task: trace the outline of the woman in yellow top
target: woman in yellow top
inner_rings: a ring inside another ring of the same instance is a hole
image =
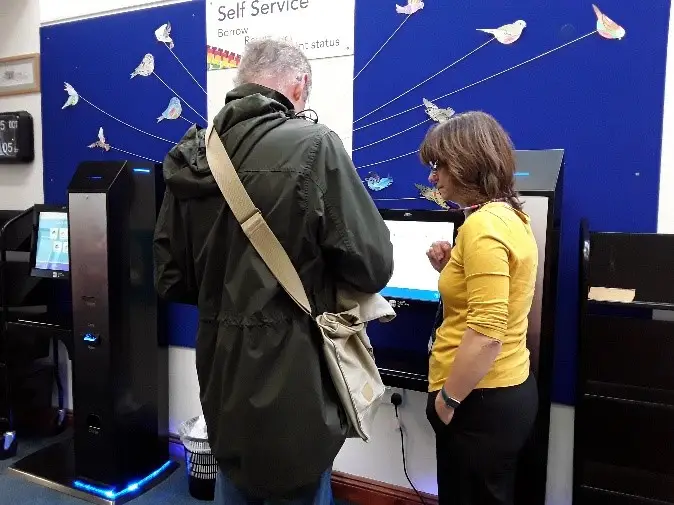
[[[453,249],[447,242],[432,244],[428,252],[430,263],[440,272],[439,287],[443,305],[443,320],[436,332],[430,358],[428,416],[436,434],[437,469],[440,505],[512,505],[517,457],[532,429],[538,406],[537,389],[534,377],[530,373],[529,351],[526,346],[528,315],[532,305],[538,260],[537,247],[530,225],[514,187],[515,161],[511,140],[494,118],[480,111],[457,115],[433,128],[426,137],[421,148],[421,159],[432,167],[429,179],[438,189],[443,198],[462,207],[467,217],[460,229]]]

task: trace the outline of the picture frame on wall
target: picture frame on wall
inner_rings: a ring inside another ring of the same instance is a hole
[[[39,53],[28,54],[10,57],[0,58],[0,97],[40,92],[40,57]]]

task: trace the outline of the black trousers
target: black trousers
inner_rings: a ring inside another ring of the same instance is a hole
[[[437,471],[439,505],[514,505],[514,488],[518,455],[531,433],[538,409],[538,393],[535,379],[532,374],[522,385],[512,387],[474,390],[457,409],[450,424],[445,426],[439,419],[435,410],[435,399],[438,392],[428,394],[427,416],[436,434]]]

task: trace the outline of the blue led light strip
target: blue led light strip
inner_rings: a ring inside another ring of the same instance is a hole
[[[135,168],[132,170],[136,173],[143,173],[147,174],[151,173],[151,170],[146,168]]]
[[[155,479],[170,467],[172,462],[168,460],[165,464],[144,478],[132,483],[120,490],[102,488],[88,484],[79,480],[75,481],[73,484],[75,488],[97,495],[110,500],[115,500],[123,496],[140,491],[143,487]]]

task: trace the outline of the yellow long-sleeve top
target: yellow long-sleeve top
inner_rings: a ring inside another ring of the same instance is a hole
[[[467,328],[500,341],[502,348],[494,363],[476,388],[492,388],[516,386],[528,379],[530,365],[526,339],[529,312],[532,304],[538,263],[538,251],[528,215],[505,204],[495,202],[484,206],[467,217],[460,229],[448,263],[440,274],[439,289],[443,303],[444,317],[432,348],[429,370],[429,391],[439,390],[451,372],[456,353]]]

